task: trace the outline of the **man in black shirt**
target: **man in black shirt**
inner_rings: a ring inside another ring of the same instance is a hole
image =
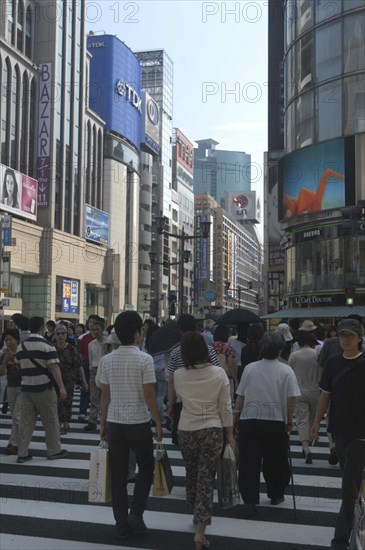
[[[326,363],[320,384],[321,393],[311,435],[314,440],[317,436],[321,421],[329,404],[329,430],[334,436],[336,449],[342,471],[342,502],[340,511],[336,522],[335,535],[331,543],[331,550],[344,550],[348,548],[349,541],[354,514],[355,503],[361,485],[365,462],[365,356],[361,351],[364,328],[360,321],[353,319],[345,319],[338,324],[337,330],[339,338],[339,342],[343,352],[329,357]]]

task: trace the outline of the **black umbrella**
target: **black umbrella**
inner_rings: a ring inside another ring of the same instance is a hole
[[[151,334],[149,342],[149,353],[152,355],[156,355],[160,353],[169,352],[173,348],[180,342],[181,338],[181,332],[179,327],[176,321],[170,321],[160,328]]]
[[[220,323],[229,325],[245,323],[257,323],[261,322],[260,318],[256,314],[250,310],[242,308],[237,308],[229,311],[224,314],[220,320]]]

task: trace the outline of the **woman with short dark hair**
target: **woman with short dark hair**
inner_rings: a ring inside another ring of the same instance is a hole
[[[228,378],[224,370],[220,367],[211,364],[207,347],[204,338],[196,332],[188,332],[183,335],[181,342],[181,354],[185,367],[174,371],[174,382],[176,393],[181,397],[183,406],[178,427],[178,438],[186,469],[186,493],[187,503],[194,513],[194,521],[196,528],[194,539],[196,550],[208,547],[209,543],[205,537],[206,526],[210,524],[212,515],[214,479],[216,472],[216,463],[221,453],[223,446],[223,428],[225,428],[227,445],[234,445],[230,390]]]
[[[3,332],[4,347],[0,356],[0,376],[7,374],[7,398],[12,418],[12,425],[11,432],[8,444],[5,448],[5,453],[10,455],[17,454],[18,448],[18,430],[21,417],[21,381],[20,366],[16,358],[17,348],[20,342],[20,333],[18,329],[8,329]]]
[[[289,366],[279,361],[279,356],[284,344],[284,337],[277,333],[266,332],[260,341],[262,359],[247,365],[243,372],[237,392],[237,397],[235,405],[235,414],[240,415],[239,428],[239,482],[241,495],[245,504],[245,517],[249,518],[257,513],[256,505],[259,504],[260,488],[260,478],[261,464],[266,485],[267,493],[272,505],[277,505],[284,501],[284,491],[290,480],[290,471],[288,461],[288,434],[292,429],[296,398],[300,393],[294,372]]]

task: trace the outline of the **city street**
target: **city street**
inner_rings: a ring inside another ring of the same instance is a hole
[[[185,472],[180,452],[171,444],[170,433],[166,431],[164,442],[170,458],[175,479],[175,486],[170,496],[160,498],[150,497],[144,518],[149,530],[149,535],[136,537],[121,544],[115,539],[113,517],[110,505],[94,505],[87,502],[89,455],[98,443],[98,435],[83,432],[83,425],[74,421],[70,433],[62,437],[62,446],[70,452],[68,458],[51,462],[46,460],[43,428],[38,424],[30,448],[34,458],[30,463],[16,465],[16,457],[1,454],[1,538],[0,543],[2,550],[45,549],[95,550],[121,548],[131,548],[183,550],[193,547],[193,530],[192,517],[185,503],[184,476]],[[323,424],[319,442],[312,450],[313,465],[305,465],[296,432],[291,435],[291,442],[297,512],[297,520],[295,520],[290,486],[287,491],[285,502],[276,507],[271,506],[261,484],[261,502],[258,516],[252,520],[242,520],[243,504],[228,510],[221,510],[215,500],[212,525],[207,529],[212,548],[236,550],[317,550],[327,548],[332,537],[336,514],[339,508],[340,486],[340,472],[338,466],[328,466],[328,444]],[[11,419],[9,415],[1,415],[1,448],[7,444]],[[75,401],[74,414],[77,419],[77,405]],[[133,484],[129,484],[129,493],[133,491]]]

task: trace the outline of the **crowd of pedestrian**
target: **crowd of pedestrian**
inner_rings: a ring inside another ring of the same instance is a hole
[[[162,329],[150,319],[143,322],[138,313],[130,311],[118,315],[113,326],[106,327],[104,319],[91,314],[86,323],[74,324],[15,314],[12,319],[14,325],[3,332],[0,343],[0,375],[6,374],[7,388],[3,403],[3,414],[9,406],[12,419],[11,433],[5,452],[21,463],[31,460],[30,444],[37,419],[43,424],[48,460],[66,458],[68,452],[61,447],[61,436],[70,431],[75,387],[81,388],[78,421],[85,423],[84,431],[96,432],[100,421],[100,438],[108,442],[111,464],[112,506],[119,540],[148,530],[143,519],[154,470],[153,438],[162,441],[163,429],[171,430],[172,442],[180,447],[186,468],[186,500],[192,511],[195,528],[194,544],[197,550],[207,547],[206,527],[211,523],[214,481],[218,459],[226,445],[238,448],[239,488],[244,505],[244,518],[251,518],[259,514],[260,492],[260,474],[262,470],[270,505],[276,506],[283,502],[290,478],[289,453],[289,436],[295,424],[298,431],[305,463],[313,464],[312,450],[318,438],[320,421],[326,417],[329,445],[329,463],[334,466],[339,462],[342,472],[342,504],[331,546],[332,550],[342,550],[348,547],[356,500],[365,467],[365,352],[364,326],[361,318],[352,315],[327,329],[310,319],[278,324],[275,331],[266,331],[261,323],[237,325],[235,335],[228,326],[206,318],[201,332],[193,315],[183,314],[176,321],[178,337],[173,345],[155,350],[153,343]],[[129,512],[127,484],[131,480],[136,482]]]

